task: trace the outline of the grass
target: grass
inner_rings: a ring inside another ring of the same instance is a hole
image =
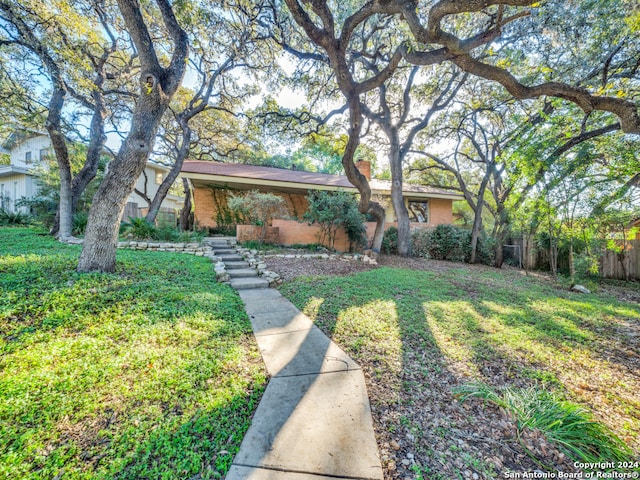
[[[265,374],[246,314],[237,295],[227,286],[217,284],[209,260],[189,255],[151,252],[119,251],[116,274],[79,274],[74,271],[80,247],[61,244],[30,229],[0,228],[0,478],[40,479],[45,478],[83,479],[140,478],[166,479],[193,478],[223,478],[249,424],[266,382]]]
[[[561,400],[558,396],[545,390],[532,387],[522,389],[504,388],[498,391],[483,383],[468,383],[454,389],[457,396],[463,401],[473,396],[490,402],[506,410],[513,418],[519,433],[525,429],[536,430],[542,433],[574,461],[586,463],[627,462],[633,461],[630,448],[601,423],[594,421],[590,413],[578,405]]]
[[[280,291],[306,313],[331,337],[369,370],[372,379],[383,379],[400,403],[421,402],[414,392],[428,390],[430,381],[436,382],[446,373],[452,374],[460,384],[474,379],[495,386],[509,385],[546,387],[562,397],[585,407],[619,436],[637,453],[640,449],[640,381],[637,370],[640,305],[617,300],[605,294],[581,295],[560,290],[551,282],[511,272],[462,266],[435,271],[392,268],[381,268],[345,277],[299,278],[282,286]]]

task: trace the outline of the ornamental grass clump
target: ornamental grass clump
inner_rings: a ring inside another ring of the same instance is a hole
[[[453,391],[461,401],[476,397],[492,403],[502,408],[511,415],[516,424],[518,435],[526,429],[539,431],[551,442],[572,459],[579,462],[588,463],[628,461],[632,456],[630,448],[604,425],[594,420],[591,414],[581,406],[562,400],[553,393],[533,387],[524,389],[504,388],[498,391],[483,383],[468,383],[457,388]]]

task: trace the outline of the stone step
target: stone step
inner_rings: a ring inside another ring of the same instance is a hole
[[[230,282],[230,286],[238,290],[269,288],[269,282],[262,278],[258,277],[256,278],[232,278]]]
[[[227,270],[238,269],[246,269],[250,268],[250,264],[248,262],[242,261],[224,261],[224,264]]]
[[[218,255],[216,252],[216,256],[218,256],[221,260],[225,262],[228,261],[243,261],[244,259],[245,258],[240,255],[236,254],[224,254]]]
[[[228,272],[231,278],[242,278],[257,277],[258,275],[257,271],[255,269],[249,268],[246,269],[242,268],[244,269],[229,269]]]
[[[233,248],[229,247],[223,247],[217,248],[219,247],[213,247],[213,249],[216,255],[231,254],[237,254],[237,250]]]

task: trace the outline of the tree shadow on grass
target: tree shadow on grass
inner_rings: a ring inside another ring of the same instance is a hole
[[[56,254],[57,248],[49,256],[5,257],[0,259],[2,299],[0,303],[3,360],[0,372],[0,462],[14,478],[53,478],[63,472],[65,478],[92,475],[105,478],[190,478],[198,474],[218,478],[225,473],[238,447],[263,389],[264,374],[240,301],[229,287],[216,284],[209,262],[180,255],[123,253],[117,274],[76,274],[73,254]]]
[[[439,468],[455,475],[446,458],[459,441],[468,445],[479,422],[487,422],[487,411],[465,410],[455,403],[450,387],[474,378],[496,386],[510,384],[522,386],[545,384],[551,387],[562,387],[555,365],[549,365],[544,358],[533,354],[529,359],[521,354],[527,349],[545,346],[552,351],[574,346],[583,347],[595,336],[579,318],[559,318],[552,312],[538,311],[534,298],[506,285],[486,289],[474,288],[472,292],[452,282],[450,276],[461,273],[453,271],[442,274],[408,272],[384,268],[350,277],[308,280],[308,285],[284,286],[283,291],[302,308],[308,310],[318,325],[360,363],[369,373],[368,387],[376,404],[374,408],[382,454],[397,456],[384,442],[392,438],[394,430],[403,429],[413,438],[429,439],[410,446],[421,451],[421,458],[434,473]],[[509,466],[519,470],[536,469],[519,447],[511,442],[506,450],[497,446],[492,451],[506,461],[495,463],[497,471],[502,471]],[[508,344],[508,335],[517,333],[522,337],[522,342],[512,345]],[[385,337],[385,327],[388,335],[397,335],[398,344],[394,348]],[[550,290],[534,296],[542,301],[554,295]],[[504,419],[494,412],[492,419],[498,427]],[[403,468],[396,464],[393,477]],[[478,449],[477,454],[486,456],[487,450]],[[420,414],[411,404],[422,406]],[[464,462],[466,467],[473,462],[467,457]],[[489,303],[497,297],[498,305]],[[467,285],[475,279],[466,279]]]

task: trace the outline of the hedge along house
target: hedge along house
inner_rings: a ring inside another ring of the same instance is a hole
[[[274,219],[268,240],[285,245],[318,243],[320,228],[316,225],[311,225],[302,218],[308,207],[307,195],[312,191],[340,191],[358,193],[356,188],[349,182],[346,176],[250,165],[203,161],[185,161],[180,175],[191,180],[193,188],[195,221],[198,226],[211,228],[228,227],[236,224],[237,220],[227,206],[229,196],[252,190],[275,193],[286,201],[288,214],[286,218]],[[462,196],[448,191],[417,185],[404,185],[404,199],[411,215],[412,229],[434,227],[439,224],[451,224],[453,220],[452,203],[457,200],[461,200]],[[395,224],[396,220],[390,198],[391,182],[370,178],[370,162],[358,162],[357,167],[368,178],[374,198],[386,207],[386,229]],[[346,235],[339,233],[333,247],[344,252],[350,248]],[[237,233],[239,241],[252,239],[244,234],[247,229],[238,224]],[[375,229],[375,222],[366,222],[367,234],[370,243]]]

